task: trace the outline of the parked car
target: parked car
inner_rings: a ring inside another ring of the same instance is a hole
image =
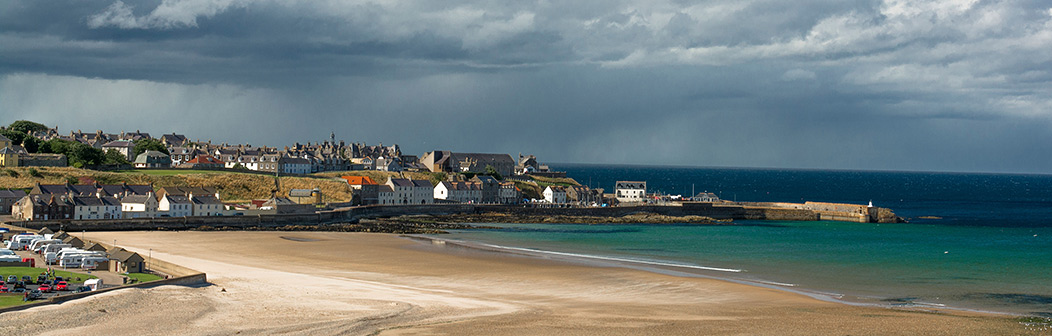
[[[85,286],[79,286],[74,289],[75,294],[76,293],[78,293],[91,291],[91,287]]]
[[[10,290],[11,293],[22,293],[26,292],[26,289],[24,288],[15,288]]]
[[[14,286],[16,287],[14,288],[26,288],[26,286],[25,282],[20,281],[16,281]]]
[[[40,274],[42,275],[38,275],[37,278],[36,283],[42,283],[48,280],[48,278],[46,275]]]
[[[54,280],[59,281],[67,280],[65,279],[64,278],[60,276],[56,276]]]
[[[39,285],[38,290],[41,292],[46,293],[53,292],[53,289],[50,284],[44,283],[46,284],[43,284]]]
[[[69,290],[68,287],[68,283],[65,281],[61,281],[55,286],[55,290],[61,291],[65,291]]]
[[[21,277],[21,281],[22,281],[28,284],[33,284],[33,282],[32,278],[28,275],[25,275]]]
[[[16,282],[18,281],[18,277],[14,275],[10,275],[7,279],[7,282],[12,283]]]
[[[39,290],[34,289],[29,292],[28,298],[32,300],[33,299],[39,299],[43,297],[43,293]]]
[[[9,292],[9,289],[5,286],[0,286],[0,293],[5,293]]]

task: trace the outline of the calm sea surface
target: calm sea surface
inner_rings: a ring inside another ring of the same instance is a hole
[[[826,294],[847,301],[893,305],[945,305],[953,307],[1013,313],[1052,316],[1052,175],[1019,175],[744,169],[621,166],[553,165],[553,169],[564,170],[580,183],[611,190],[616,180],[647,180],[649,190],[688,196],[692,192],[712,191],[725,199],[747,201],[818,201],[868,203],[893,209],[897,214],[910,220],[909,224],[868,224],[833,222],[740,221],[726,226],[675,225],[558,225],[526,224],[498,225],[504,229],[458,231],[443,237],[519,248],[743,270],[739,273],[711,272],[703,274],[732,279],[783,284],[778,287]]]

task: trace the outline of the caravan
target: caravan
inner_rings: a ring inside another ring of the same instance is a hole
[[[61,243],[50,243],[40,247],[38,253],[42,255],[51,252],[56,253],[64,248],[68,248],[73,246],[71,244]]]
[[[60,243],[63,241],[56,239],[49,239],[40,238],[36,239],[33,239],[28,246],[28,250],[38,253],[41,248],[46,245],[56,243]]]
[[[17,235],[12,237],[8,244],[7,248],[13,250],[23,250],[33,239],[45,238],[40,235]]]

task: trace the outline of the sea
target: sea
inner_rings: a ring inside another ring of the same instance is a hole
[[[727,225],[661,224],[484,224],[498,228],[457,230],[440,238],[555,256],[569,256],[581,260],[612,261],[649,270],[670,270],[688,276],[710,277],[780,289],[851,304],[970,310],[1052,318],[1052,175],[717,168],[559,164],[550,166],[583,184],[611,191],[618,180],[647,181],[648,191],[687,196],[708,191],[728,200],[771,202],[816,201],[867,204],[891,209],[909,223],[871,224],[842,222],[736,221]]]

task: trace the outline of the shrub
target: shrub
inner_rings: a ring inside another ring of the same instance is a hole
[[[11,169],[5,169],[6,174],[11,177],[17,178],[21,175],[18,172]]]
[[[30,176],[38,178],[42,178],[43,176],[37,169],[33,168],[29,168],[28,171],[27,171]]]

